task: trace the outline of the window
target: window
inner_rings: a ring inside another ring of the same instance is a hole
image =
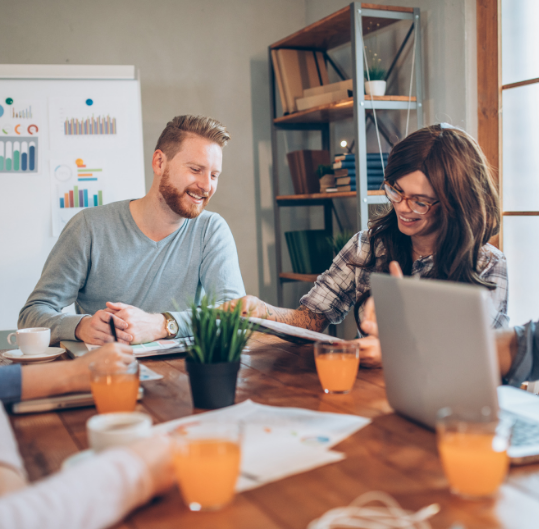
[[[492,165],[498,170],[498,181],[501,193],[502,227],[501,248],[507,257],[509,278],[509,316],[512,324],[522,324],[531,319],[539,319],[539,229],[539,62],[536,57],[539,46],[539,34],[535,26],[539,16],[539,2],[535,0],[500,0],[482,0],[477,2],[479,142]]]

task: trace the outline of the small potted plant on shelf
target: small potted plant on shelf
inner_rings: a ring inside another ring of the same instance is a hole
[[[193,336],[193,344],[188,351],[188,356],[186,360],[186,367],[190,381],[192,397],[194,406],[198,408],[215,409],[234,404],[237,377],[240,365],[241,353],[254,330],[253,324],[241,316],[241,301],[237,304],[233,311],[226,311],[213,307],[205,295],[200,306],[192,305],[191,331]]]
[[[371,65],[367,65],[368,70],[365,70],[364,74],[365,80],[365,91],[367,95],[380,96],[385,95],[386,86],[386,82],[385,80],[387,72],[381,66],[381,60],[375,52],[371,61]]]

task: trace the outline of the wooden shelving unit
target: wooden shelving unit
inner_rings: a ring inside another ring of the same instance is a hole
[[[283,305],[283,284],[292,281],[315,281],[316,275],[290,273],[282,270],[282,239],[280,215],[280,207],[321,206],[324,210],[324,228],[329,236],[333,236],[333,200],[355,197],[357,206],[358,229],[366,229],[368,222],[368,205],[386,202],[383,191],[367,191],[366,132],[366,117],[375,110],[415,110],[417,117],[418,127],[422,126],[423,117],[422,100],[422,72],[420,18],[420,9],[355,2],[269,46],[270,90],[270,100],[272,120],[272,145],[275,239],[278,281],[278,304]],[[279,195],[279,168],[281,159],[278,150],[277,134],[281,131],[292,130],[313,130],[321,132],[321,149],[330,150],[330,123],[353,118],[355,127],[357,192],[319,193],[308,195]],[[326,52],[347,43],[351,44],[353,91],[355,97],[283,116],[276,116],[276,99],[275,78],[271,56],[272,50],[284,48],[322,51],[327,61],[343,79],[343,73]],[[403,20],[409,20],[412,25],[389,70],[391,72],[410,35],[414,34],[415,74],[415,94],[410,97],[401,95],[373,96],[364,96],[363,36]]]
[[[349,98],[341,101],[316,107],[274,119],[274,125],[279,128],[286,129],[288,124],[323,123],[329,123],[349,118],[353,118],[354,106],[354,98]],[[416,97],[400,96],[366,96],[365,103],[365,109],[372,109],[373,103],[376,109],[387,110],[407,109],[409,105],[411,109],[416,109]]]

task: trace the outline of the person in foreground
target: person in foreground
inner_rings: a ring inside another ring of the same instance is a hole
[[[155,495],[167,490],[174,482],[171,458],[171,440],[165,436],[157,436],[137,442],[127,447],[108,450],[90,460],[29,485],[19,452],[4,407],[0,403],[0,529],[55,529],[61,527],[76,529],[102,529],[117,522],[133,509],[145,503]],[[90,390],[90,381],[88,368],[89,362],[104,361],[131,363],[133,358],[130,347],[116,343],[107,345],[73,361],[19,367],[18,372],[9,366],[0,367],[0,400],[7,403],[16,400],[43,397],[58,393]]]
[[[354,306],[359,329],[366,302],[370,295],[370,276],[372,272],[388,272],[390,261],[397,261],[406,275],[469,283],[486,287],[490,290],[493,307],[492,327],[499,328],[507,324],[507,276],[505,255],[487,242],[499,231],[500,218],[497,193],[492,183],[487,161],[477,143],[466,132],[443,123],[418,130],[397,144],[390,153],[385,173],[384,189],[390,204],[372,221],[369,229],[356,234],[337,256],[329,270],[319,276],[310,292],[300,299],[300,307],[296,310],[273,307],[253,296],[243,298],[243,313],[321,332],[327,325],[340,323]],[[365,348],[361,355],[362,366],[377,367],[381,364]],[[235,307],[235,300],[226,306]]]
[[[19,315],[18,328],[51,327],[51,344],[66,340],[78,340],[99,345],[113,341],[108,321],[113,316],[119,341],[125,343],[141,343],[169,337],[187,336],[188,308],[192,301],[198,302],[205,291],[211,293],[219,303],[245,295],[234,239],[228,226],[221,216],[203,210],[216,190],[222,167],[222,150],[229,140],[229,134],[222,124],[211,118],[196,116],[178,116],[169,122],[159,138],[152,160],[154,176],[151,189],[142,199],[127,200],[81,211],[67,224],[47,259],[40,279]],[[75,302],[76,314],[64,314],[61,310]]]

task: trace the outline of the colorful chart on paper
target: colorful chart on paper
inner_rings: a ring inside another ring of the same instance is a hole
[[[0,173],[37,173],[37,161],[38,137],[30,139],[26,138],[4,136],[0,136]]]
[[[51,150],[61,152],[80,152],[111,150],[122,148],[128,135],[126,108],[124,102],[116,98],[96,97],[86,98],[81,97],[73,98],[49,98],[49,126]]]
[[[6,97],[3,93],[0,97],[0,174],[15,174],[20,173],[37,174],[39,167],[39,133],[41,125],[40,117],[41,113],[41,106],[38,101],[24,100],[14,97]]]
[[[107,196],[106,186],[107,182],[103,177],[104,173],[103,164],[93,159],[90,163],[86,163],[86,159],[73,157],[72,159],[56,160],[51,160],[51,189],[53,221],[53,235],[59,235],[63,228],[72,217],[83,209],[97,207],[103,205]]]

